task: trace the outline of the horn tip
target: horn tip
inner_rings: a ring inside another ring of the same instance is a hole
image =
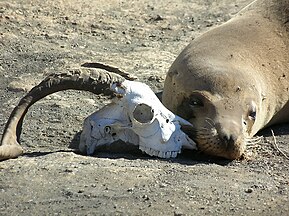
[[[4,144],[2,141],[0,148],[0,161],[6,160],[9,159],[17,158],[19,156],[23,154],[23,149],[18,143],[16,140],[10,140],[13,142],[9,142],[9,144],[5,142]]]

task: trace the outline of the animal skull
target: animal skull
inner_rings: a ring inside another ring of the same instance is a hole
[[[95,94],[113,95],[117,95],[113,102],[91,115],[85,120],[79,146],[80,150],[84,153],[91,155],[100,146],[110,144],[118,140],[138,145],[140,149],[150,155],[165,158],[175,157],[180,152],[182,147],[192,149],[196,149],[196,145],[181,129],[181,127],[191,130],[192,125],[166,109],[147,85],[137,82],[129,81],[132,77],[116,68],[98,63],[92,63],[84,66],[100,68],[111,72],[100,71],[92,68],[88,69],[84,68],[72,70],[62,73],[51,74],[21,99],[19,103],[12,112],[6,124],[1,141],[0,148],[0,161],[3,160],[17,157],[23,153],[23,150],[19,143],[22,127],[23,120],[28,110],[34,103],[52,93],[69,89],[82,90],[91,92]]]
[[[82,152],[89,155],[93,154],[96,148],[103,145],[108,145],[118,140],[138,145],[139,149],[151,156],[157,156],[161,158],[167,158],[176,157],[183,147],[191,149],[196,149],[196,145],[181,129],[181,124],[191,126],[191,124],[183,119],[175,115],[163,106],[151,89],[145,84],[138,82],[125,80],[121,85],[115,84],[111,86],[112,90],[119,96],[114,99],[112,103],[102,108],[85,119],[79,147]]]

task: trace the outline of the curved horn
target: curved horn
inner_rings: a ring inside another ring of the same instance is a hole
[[[10,116],[6,124],[3,134],[0,147],[0,161],[3,160],[17,157],[23,153],[23,150],[19,143],[19,140],[22,128],[23,119],[29,108],[32,105],[39,100],[50,94],[60,91],[71,89],[78,90],[83,90],[91,92],[97,94],[112,95],[114,93],[110,88],[112,84],[117,83],[121,83],[126,80],[119,75],[103,71],[99,71],[94,69],[75,69],[77,70],[72,70],[66,73],[55,74],[51,74],[38,85],[33,88],[29,93],[20,100],[19,104],[15,107]]]
[[[92,68],[96,68],[103,69],[107,71],[115,73],[120,75],[126,79],[129,80],[134,80],[137,78],[128,73],[121,71],[119,68],[108,65],[103,64],[98,62],[88,62],[81,65],[83,67]]]

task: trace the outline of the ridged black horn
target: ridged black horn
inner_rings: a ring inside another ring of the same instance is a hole
[[[71,89],[76,90],[82,90],[91,92],[97,94],[111,95],[114,93],[110,88],[112,84],[117,83],[121,83],[126,80],[121,76],[117,74],[107,72],[93,69],[84,68],[82,69],[71,70],[66,73],[61,73],[51,74],[38,85],[33,88],[29,93],[20,100],[19,104],[15,107],[10,116],[6,124],[3,134],[0,147],[0,161],[3,160],[17,157],[23,153],[23,150],[19,143],[19,140],[22,128],[22,123],[25,115],[28,111],[29,107],[39,100],[50,94],[60,91]]]

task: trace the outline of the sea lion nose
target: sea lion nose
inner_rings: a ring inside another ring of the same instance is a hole
[[[220,122],[216,124],[216,127],[220,143],[223,147],[224,148],[228,150],[232,150],[236,147],[241,130],[240,125],[240,124],[236,123],[238,122],[233,120],[228,117],[224,118],[222,118]]]
[[[223,145],[225,145],[227,149],[230,149],[234,147],[237,140],[237,136],[230,134],[222,133],[220,134],[219,135],[220,139]]]

